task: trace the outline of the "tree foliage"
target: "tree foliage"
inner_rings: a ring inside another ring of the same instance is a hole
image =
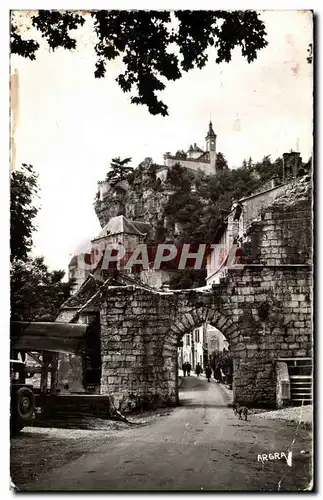
[[[186,168],[181,166],[180,163],[177,163],[168,169],[166,183],[171,185],[174,189],[183,193],[189,193],[194,179],[194,175]]]
[[[23,164],[21,170],[16,170],[11,173],[10,192],[10,232],[11,254],[11,261],[18,259],[26,261],[28,252],[32,249],[32,234],[35,229],[34,220],[38,212],[37,208],[32,204],[38,192],[38,177],[31,165]]]
[[[126,179],[127,179],[128,175],[132,172],[133,168],[127,165],[131,160],[131,158],[126,158],[122,161],[119,156],[118,158],[113,158],[110,164],[111,168],[106,176],[106,181],[110,183],[113,186]]]
[[[44,257],[39,257],[34,259],[21,260],[17,260],[12,264],[11,275],[11,320],[18,321],[54,321],[58,314],[60,306],[66,301],[70,294],[72,288],[73,282],[63,282],[65,271],[49,271],[47,266],[44,263]]]
[[[34,204],[38,191],[38,177],[32,166],[23,164],[21,170],[12,171],[10,188],[11,194],[10,204],[11,216],[11,274],[10,278],[11,320],[40,321],[54,321],[61,305],[69,296],[73,282],[62,282],[65,271],[49,271],[42,258],[30,259],[29,254],[33,243],[32,236],[35,229],[34,220],[38,212]]]
[[[169,170],[170,174],[168,179],[174,184],[174,193],[169,198],[162,215],[167,218],[168,226],[171,227],[180,222],[181,229],[180,234],[176,235],[175,239],[178,244],[188,243],[193,246],[202,243],[208,245],[214,242],[217,234],[225,225],[225,221],[230,212],[233,202],[250,195],[255,192],[271,188],[271,179],[276,178],[277,182],[283,182],[283,159],[278,157],[273,163],[268,155],[258,162],[253,162],[250,157],[240,168],[219,170],[216,175],[206,176],[203,172],[198,172],[190,179],[191,173],[186,169],[178,165]],[[170,283],[170,288],[189,288],[204,285],[205,269],[197,270],[188,267],[185,271],[173,273]],[[310,171],[310,161],[302,165],[305,172]],[[166,239],[170,238],[171,234],[165,234]],[[176,186],[182,186],[178,191]],[[226,163],[224,155],[222,160]]]
[[[228,169],[228,164],[226,159],[224,155],[220,152],[218,152],[216,156],[216,160],[215,164],[216,168],[216,172]]]
[[[94,48],[96,54],[95,77],[99,78],[105,75],[107,62],[120,57],[126,70],[118,75],[116,81],[124,92],[133,92],[131,103],[147,106],[150,114],[168,115],[168,106],[157,98],[157,92],[165,89],[164,81],[175,81],[181,78],[183,73],[196,67],[202,69],[209,59],[209,48],[214,49],[214,59],[216,63],[230,62],[233,50],[238,46],[249,63],[257,58],[257,52],[267,46],[265,27],[258,14],[252,10],[240,11],[199,11],[179,10],[172,13],[168,11],[140,10],[131,11],[123,10],[99,10],[90,12],[97,41]],[[76,39],[71,36],[71,31],[76,30],[85,24],[87,15],[80,12],[70,11],[57,11],[41,10],[30,14],[32,24],[46,41],[52,50],[62,47],[69,50],[77,48]],[[13,12],[11,32],[11,49],[12,53],[34,60],[40,44],[35,40],[27,38],[20,33]]]

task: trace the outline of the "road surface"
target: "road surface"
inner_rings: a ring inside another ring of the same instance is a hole
[[[238,419],[227,405],[229,401],[229,392],[213,380],[209,384],[204,377],[184,377],[180,390],[181,406],[171,411],[169,415],[145,426],[126,429],[83,456],[42,476],[25,487],[23,491],[189,491],[280,491],[304,489],[310,484],[311,474],[311,447],[309,431],[294,424],[250,417],[247,422]],[[260,461],[258,455],[276,453],[276,459]],[[288,456],[288,452],[292,452],[290,467],[281,452]]]

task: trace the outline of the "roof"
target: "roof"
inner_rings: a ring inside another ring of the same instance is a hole
[[[71,259],[68,265],[68,267],[76,267],[78,262],[78,260],[77,255],[74,255]]]
[[[62,352],[80,354],[83,350],[84,342],[84,338],[88,325],[84,324],[49,322],[11,322],[10,334],[11,340],[11,345],[12,349],[27,351],[41,351]]]
[[[205,159],[209,157],[209,153],[210,152],[206,151],[201,153],[203,154],[196,159],[197,161],[200,160]]]
[[[249,196],[239,199],[239,203],[242,203],[250,199],[264,194],[271,191],[277,190],[288,183],[284,183],[276,186],[252,193]]]
[[[143,234],[147,234],[151,229],[151,225],[149,223],[140,221],[132,221],[132,223],[138,230],[139,231]]]
[[[145,236],[146,232],[142,233],[134,224],[122,215],[120,215],[110,219],[109,221],[100,232],[94,239],[93,241],[108,236],[119,234],[129,234],[134,235]]]
[[[213,126],[211,121],[210,120],[208,132],[207,135],[207,137],[216,137],[216,135],[213,129]]]

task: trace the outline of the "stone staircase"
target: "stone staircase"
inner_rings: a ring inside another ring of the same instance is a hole
[[[290,382],[291,396],[291,404],[312,404],[313,382],[313,366],[311,358],[280,358],[280,361],[283,361],[287,364]]]

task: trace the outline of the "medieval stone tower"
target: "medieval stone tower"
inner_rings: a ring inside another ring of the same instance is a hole
[[[215,171],[216,151],[216,139],[217,137],[213,129],[212,122],[210,121],[209,125],[209,129],[206,138],[206,151],[209,152],[210,163],[214,168],[214,173]]]

